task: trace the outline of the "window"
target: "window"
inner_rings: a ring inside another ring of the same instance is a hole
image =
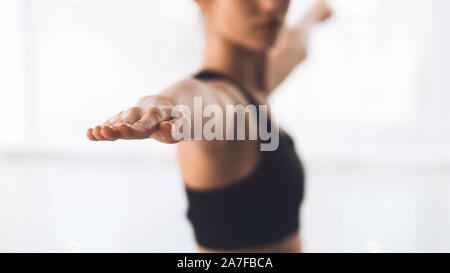
[[[193,1],[175,0],[170,1],[120,0],[3,1],[4,8],[3,53],[4,58],[1,123],[14,130],[4,132],[3,138],[9,143],[29,143],[37,140],[67,147],[67,142],[60,143],[58,139],[70,139],[77,143],[87,127],[134,104],[140,96],[155,93],[178,79],[195,71],[201,59],[202,36],[200,15]],[[431,67],[431,73],[423,64],[430,56],[430,46],[438,35],[429,32],[436,27],[433,15],[437,5],[446,2],[421,0],[409,1],[400,0],[384,1],[335,0],[330,2],[337,9],[334,18],[326,26],[318,28],[313,37],[310,58],[299,67],[274,97],[274,103],[290,111],[281,112],[282,126],[287,127],[297,135],[314,141],[318,135],[333,136],[336,142],[353,137],[368,139],[382,135],[407,135],[432,125],[431,117],[447,114],[440,98],[446,94],[435,92],[436,86],[427,85],[438,70]],[[298,18],[309,2],[293,1],[289,19]],[[442,126],[437,126],[436,135],[442,132]]]

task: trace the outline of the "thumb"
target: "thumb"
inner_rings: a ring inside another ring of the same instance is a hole
[[[162,142],[172,144],[177,143],[181,141],[190,139],[191,135],[190,124],[190,120],[183,115],[180,114],[175,118],[168,121],[161,122],[159,125],[159,130],[152,134],[152,138]]]

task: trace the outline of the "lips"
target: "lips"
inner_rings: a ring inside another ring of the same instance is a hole
[[[278,20],[270,20],[257,24],[255,28],[259,30],[263,30],[270,31],[278,30],[280,28],[281,24],[282,23]]]

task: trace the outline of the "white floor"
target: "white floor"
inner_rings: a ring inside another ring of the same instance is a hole
[[[0,163],[0,251],[121,251],[186,252],[195,251],[191,227],[185,217],[186,201],[180,176],[173,158],[158,161],[142,158],[106,158],[67,156],[23,155],[18,153],[7,155]],[[450,251],[450,202],[448,196],[450,192],[450,168],[443,166],[398,166],[378,164],[365,164],[360,162],[331,164],[307,162],[308,179],[306,200],[302,209],[302,228],[305,251],[313,252],[338,251],[374,252],[381,251]]]

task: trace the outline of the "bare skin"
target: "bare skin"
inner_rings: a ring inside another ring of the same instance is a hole
[[[198,5],[202,11],[206,27],[206,44],[202,69],[212,69],[232,77],[247,89],[258,101],[261,105],[267,105],[271,93],[291,72],[299,64],[306,58],[309,31],[318,23],[326,20],[331,14],[331,10],[324,0],[319,0],[293,28],[283,27],[284,18],[289,5],[289,0],[196,0]],[[172,127],[177,120],[187,117],[181,116],[172,119],[170,112],[175,105],[187,105],[193,114],[193,97],[202,97],[204,105],[218,105],[225,112],[226,105],[248,105],[246,99],[234,85],[223,81],[204,82],[190,78],[180,81],[157,95],[142,97],[136,105],[110,118],[102,124],[88,129],[87,136],[91,141],[115,141],[121,139],[130,140],[152,138],[166,144],[177,144],[178,161],[186,186],[192,189],[201,190],[215,189],[229,186],[233,183],[249,175],[260,161],[259,143],[255,141],[223,141],[189,140],[175,141],[172,135]],[[299,230],[277,242],[256,248],[230,250],[226,252],[301,252],[301,247]],[[221,252],[221,250],[204,248],[198,245],[199,252]],[[224,132],[235,129],[225,127]]]

